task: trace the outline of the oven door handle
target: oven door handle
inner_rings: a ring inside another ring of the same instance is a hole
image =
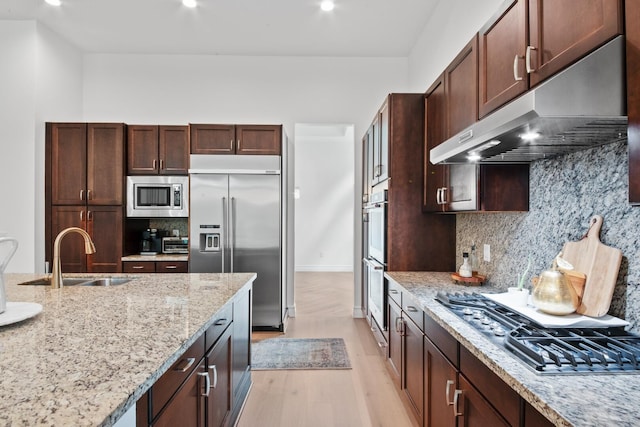
[[[375,270],[384,270],[384,266],[381,264],[380,264],[377,262],[367,258],[363,258],[363,262],[367,264],[370,267]]]

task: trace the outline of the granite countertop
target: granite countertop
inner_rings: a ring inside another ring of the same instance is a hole
[[[424,311],[456,338],[460,343],[477,357],[535,408],[543,414],[557,426],[637,426],[640,419],[640,411],[636,403],[640,398],[640,374],[626,374],[538,375],[508,351],[495,345],[479,332],[434,299],[438,291],[482,292],[487,293],[504,292],[504,290],[488,286],[477,287],[457,285],[452,280],[449,273],[413,272],[386,272],[385,276],[397,283],[414,296],[421,304]]]
[[[123,256],[120,261],[167,261],[171,262],[182,261],[188,261],[188,254],[166,254],[146,255],[137,254],[133,255]]]
[[[111,425],[145,393],[153,384],[215,320],[215,314],[241,289],[253,281],[257,275],[250,273],[220,274],[173,274],[109,274],[100,276],[133,277],[132,281],[122,285],[107,287],[68,286],[61,289],[53,289],[48,286],[25,286],[18,283],[43,277],[35,274],[5,274],[7,300],[11,302],[36,302],[43,306],[42,312],[32,318],[10,325],[0,326],[0,425],[93,426]],[[93,276],[68,274],[64,276]]]

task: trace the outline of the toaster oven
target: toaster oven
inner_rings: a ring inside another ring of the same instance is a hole
[[[188,237],[163,237],[162,242],[162,253],[169,254],[188,254],[188,250],[189,246],[188,241]]]

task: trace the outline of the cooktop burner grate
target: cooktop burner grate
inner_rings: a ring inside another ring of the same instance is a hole
[[[640,336],[627,332],[622,327],[604,328],[546,328],[510,309],[480,294],[474,293],[438,293],[436,299],[485,335],[497,345],[510,351],[537,373],[544,374],[628,373],[640,373]]]

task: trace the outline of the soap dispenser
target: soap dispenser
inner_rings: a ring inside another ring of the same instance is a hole
[[[468,278],[473,276],[473,274],[471,266],[469,260],[469,255],[466,251],[463,254],[463,262],[459,270],[459,276]]]

